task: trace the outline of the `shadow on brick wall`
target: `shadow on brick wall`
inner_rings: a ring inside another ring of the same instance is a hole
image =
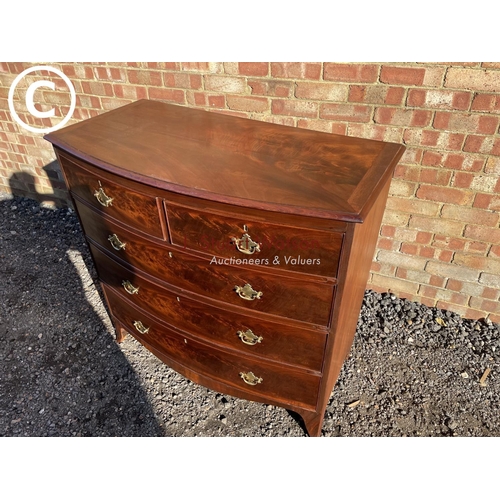
[[[0,259],[3,277],[0,289],[0,302],[3,319],[0,323],[0,436],[161,436],[167,434],[158,422],[138,375],[121,349],[114,341],[112,325],[103,305],[102,295],[85,240],[75,213],[70,209],[45,207],[61,200],[36,191],[35,179],[28,173],[21,172],[13,174],[10,181],[13,198],[0,200]],[[134,354],[136,346],[132,343],[126,349]],[[28,199],[24,190],[31,186]]]

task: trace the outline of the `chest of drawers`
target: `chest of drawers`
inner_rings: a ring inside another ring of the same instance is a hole
[[[45,138],[54,145],[71,197],[85,233],[120,342],[127,332],[178,373],[216,391],[250,400],[281,406],[300,414],[310,435],[320,435],[324,412],[344,360],[351,346],[393,171],[404,150],[402,145],[326,134],[143,100],[51,133]]]

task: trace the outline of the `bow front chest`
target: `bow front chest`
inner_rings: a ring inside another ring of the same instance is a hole
[[[340,136],[256,121],[152,101],[142,100],[49,134],[46,139],[53,144],[94,261],[119,342],[129,333],[170,367],[191,380],[219,392],[254,401],[285,407],[301,415],[309,435],[320,435],[326,405],[352,342],[394,168],[405,149],[402,145]]]

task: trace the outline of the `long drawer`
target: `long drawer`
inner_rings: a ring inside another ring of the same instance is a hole
[[[148,315],[139,309],[132,307],[106,286],[105,291],[113,316],[136,338],[147,347],[150,346],[162,353],[164,358],[169,359],[215,381],[224,383],[248,394],[250,400],[252,396],[265,397],[278,402],[294,401],[297,405],[314,408],[316,404],[321,376],[262,361],[256,361],[254,358],[236,355],[230,352],[219,349],[186,335],[180,334],[156,322]]]
[[[195,256],[165,243],[156,242],[142,237],[103,217],[84,204],[77,202],[77,206],[87,237],[102,247],[111,250],[116,258],[172,285],[222,302],[236,305],[248,311],[260,312],[325,326],[329,323],[334,291],[334,286],[327,283],[312,282],[293,277],[278,276],[258,270],[239,268],[235,266],[209,264],[210,260]]]
[[[326,340],[326,331],[314,331],[269,321],[228,311],[173,292],[150,281],[136,271],[121,265],[91,245],[91,249],[100,277],[113,291],[142,309],[179,329],[186,331],[203,339],[240,352],[245,355],[253,355],[319,372],[322,370],[323,356]]]

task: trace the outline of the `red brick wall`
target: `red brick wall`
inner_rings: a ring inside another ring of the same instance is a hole
[[[485,317],[500,322],[500,234],[499,221],[500,199],[500,63],[254,63],[191,63],[107,63],[49,64],[62,70],[72,81],[76,89],[77,103],[72,123],[142,98],[156,99],[254,119],[346,135],[405,143],[408,149],[396,170],[368,286],[379,291],[390,290],[398,295],[476,318]],[[10,85],[18,73],[36,63],[0,63],[0,190],[11,190],[47,201],[64,200],[66,195],[50,146],[40,135],[23,130],[10,116],[7,100]],[[43,101],[57,108],[56,116],[68,108],[69,100],[65,86],[60,82],[55,91],[40,90]],[[20,115],[37,126],[50,126],[51,119],[34,119],[25,112]],[[18,92],[15,105],[23,108],[22,93]]]

